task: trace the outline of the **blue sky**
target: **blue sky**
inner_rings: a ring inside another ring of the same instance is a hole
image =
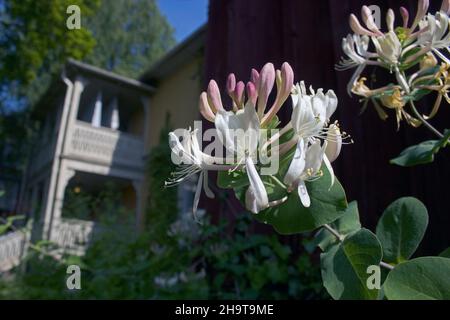
[[[207,21],[208,4],[208,0],[158,0],[159,7],[162,12],[168,19],[170,23],[175,29],[175,37],[178,43],[183,40],[199,27]]]

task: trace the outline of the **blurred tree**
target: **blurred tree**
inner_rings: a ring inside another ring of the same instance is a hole
[[[141,74],[175,43],[172,28],[165,17],[159,11],[156,0],[116,0],[112,1],[103,1],[97,13],[87,19],[87,27],[93,34],[97,42],[92,53],[85,60],[93,65],[131,77],[136,77]]]
[[[79,5],[82,16],[87,16],[93,13],[99,2],[98,0],[91,1],[83,0],[48,0],[44,1],[26,0],[19,1],[4,1],[0,8],[0,52],[0,73],[2,82],[11,81],[17,81],[27,85],[41,73],[53,68],[52,65],[69,57],[81,59],[92,50],[96,42],[88,29],[69,30],[66,26],[66,21],[69,16],[66,12],[69,5]]]
[[[83,60],[96,66],[128,76],[135,77],[141,73],[174,44],[173,31],[166,19],[159,11],[156,0],[48,0],[44,1],[26,0],[0,0],[0,117],[4,117],[0,124],[0,137],[7,139],[13,150],[22,150],[28,140],[30,129],[35,125],[28,120],[29,109],[46,90],[51,80],[68,58]],[[67,9],[69,5],[79,5],[81,13],[81,29],[69,30],[65,24],[69,16]],[[16,152],[18,168],[25,156],[25,152]],[[10,119],[14,119],[15,130],[11,130]],[[0,144],[0,155],[4,154],[4,148]],[[6,118],[10,113],[14,113],[14,117]]]

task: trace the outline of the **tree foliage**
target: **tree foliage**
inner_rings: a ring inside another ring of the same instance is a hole
[[[166,18],[160,12],[155,0],[116,0],[112,1],[103,1],[95,15],[87,19],[86,26],[92,33],[96,41],[93,52],[85,58],[88,63],[131,77],[137,77],[142,73],[174,44],[173,31]]]
[[[71,30],[67,29],[66,24],[67,15],[66,10],[69,5],[79,5],[82,15],[92,14],[100,1],[74,0],[49,0],[45,1],[24,0],[20,1],[6,1],[1,12],[1,23],[0,27],[3,35],[0,39],[0,72],[3,81],[17,81],[27,85],[41,73],[52,69],[52,65],[71,57],[77,59],[81,59],[89,53],[95,45],[95,41],[91,33],[88,29]]]

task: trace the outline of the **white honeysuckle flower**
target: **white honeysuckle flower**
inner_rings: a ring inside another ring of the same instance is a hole
[[[194,199],[193,210],[194,215],[196,214],[200,197],[201,190],[203,189],[209,198],[214,198],[214,195],[208,185],[208,170],[222,171],[231,169],[233,166],[220,164],[224,163],[223,159],[213,157],[202,152],[197,136],[197,130],[191,131],[187,129],[187,134],[183,136],[183,139],[180,143],[180,138],[173,132],[169,132],[169,145],[178,166],[178,170],[172,173],[172,178],[165,182],[165,186],[173,186],[178,184],[190,177],[199,173],[198,181]]]
[[[438,49],[448,49],[450,45],[450,37],[449,26],[450,20],[447,14],[443,12],[437,12],[436,15],[428,14],[425,19],[419,22],[419,27],[421,31],[419,35],[418,34],[417,44],[425,47],[432,51],[446,63],[450,63],[450,60]]]
[[[312,181],[320,178],[323,174],[321,170],[322,163],[327,145],[326,140],[321,147],[320,140],[314,140],[307,148],[303,139],[300,139],[298,143],[297,148],[291,163],[284,179],[284,183],[288,185],[289,190],[297,189],[300,200],[304,207],[309,207],[311,203],[309,195],[306,186],[305,181]]]
[[[291,95],[292,99],[293,110],[291,120],[292,127],[299,138],[306,138],[319,137],[323,136],[323,128],[337,108],[338,100],[333,90],[328,90],[325,95],[322,88],[318,89],[316,93],[310,86],[310,94],[308,95],[304,82],[302,81],[294,87]]]
[[[364,70],[367,65],[380,65],[380,62],[377,61],[378,57],[378,53],[370,52],[368,50],[370,39],[369,35],[350,34],[342,40],[342,48],[344,52],[348,58],[342,57],[339,63],[335,66],[336,70],[341,71],[356,68],[356,69],[352,76],[347,89],[348,93],[351,94],[351,89],[354,83],[359,77]]]
[[[266,189],[261,179],[251,158],[247,156],[246,161],[246,169],[249,179],[250,185],[246,192],[245,199],[245,205],[248,210],[256,214],[268,207],[269,201]]]
[[[410,23],[408,10],[403,7],[399,8],[403,22],[401,26],[395,27],[395,14],[392,8],[388,10],[386,16],[387,32],[383,33],[374,23],[374,19],[369,8],[365,6],[362,7],[362,25],[354,14],[350,15],[350,26],[354,34],[348,35],[342,42],[342,48],[346,58],[342,58],[336,66],[336,70],[356,69],[347,86],[347,90],[350,96],[352,89],[367,65],[377,65],[385,67],[392,72],[405,65],[412,64],[430,51],[446,63],[450,63],[450,59],[443,53],[444,49],[450,53],[450,41],[449,22],[450,5],[448,0],[444,0],[440,10],[434,14],[428,14],[429,0],[419,0],[414,20]],[[373,44],[375,52],[368,51],[370,40]]]
[[[390,31],[382,36],[376,37],[372,37],[372,41],[380,58],[390,67],[398,64],[400,57],[402,53],[402,45],[395,32],[394,31]]]
[[[226,149],[238,155],[238,163],[243,160],[242,156],[254,154],[257,149],[259,136],[260,124],[259,119],[254,107],[251,103],[247,103],[244,108],[239,110],[235,113],[231,111],[220,110],[216,115],[215,120],[215,126],[219,134],[219,138]]]
[[[245,167],[250,183],[246,204],[247,208],[255,214],[267,207],[269,202],[267,192],[263,183],[252,160],[252,156],[257,152],[260,127],[259,119],[254,106],[252,103],[247,103],[243,109],[239,110],[235,113],[230,111],[220,111],[216,114],[215,121],[215,125],[223,145],[230,151],[237,155],[237,163],[240,164],[245,161]]]
[[[342,135],[339,128],[336,124],[331,124],[329,127],[327,134],[327,141],[328,143],[325,152],[326,156],[330,162],[331,162],[335,161],[338,157],[340,153],[342,146],[343,141],[342,140]]]
[[[320,168],[323,161],[331,175],[331,187],[334,183],[334,172],[331,164],[339,155],[342,144],[342,136],[337,124],[332,124],[328,127],[324,128],[337,108],[338,101],[336,96],[332,90],[323,95],[323,89],[317,90],[317,94],[311,87],[310,90],[311,95],[308,95],[303,81],[295,86],[292,93],[293,109],[291,124],[298,139],[295,153],[287,173],[284,178],[284,183],[288,185],[291,189],[297,185],[300,196],[304,205],[308,202],[305,193],[300,191],[306,189],[304,183],[299,185],[299,180],[305,180],[305,169],[310,177],[317,178],[319,173],[322,174]],[[319,153],[320,143],[320,139],[324,139],[323,152]],[[323,153],[328,149],[329,157]],[[321,161],[319,163],[312,160]]]

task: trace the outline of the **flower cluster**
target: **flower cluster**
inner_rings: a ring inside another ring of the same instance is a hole
[[[448,70],[450,66],[450,60],[447,56],[449,52],[450,40],[449,24],[450,0],[444,0],[440,10],[434,14],[428,13],[429,0],[419,0],[417,12],[414,19],[410,23],[410,14],[406,8],[400,7],[400,13],[402,22],[399,26],[395,26],[395,15],[393,10],[389,9],[386,15],[387,32],[382,32],[376,24],[371,11],[367,6],[363,6],[361,14],[363,25],[353,13],[350,17],[350,27],[354,33],[349,35],[342,40],[342,48],[346,56],[336,65],[337,70],[356,69],[347,87],[349,94],[353,93],[361,97],[366,102],[371,101],[379,115],[384,120],[388,116],[381,106],[395,110],[398,126],[402,120],[415,127],[419,126],[425,120],[433,117],[437,112],[443,97],[448,100]],[[367,78],[361,75],[367,66],[377,66],[386,69],[395,74],[396,82],[377,88],[371,88],[366,84]],[[430,92],[438,92],[436,103],[428,115],[421,116],[412,103]],[[405,106],[409,103],[414,116],[406,111]]]
[[[185,130],[169,133],[169,141],[172,152],[172,161],[178,165],[178,169],[166,183],[167,186],[175,185],[192,175],[200,174],[194,199],[194,215],[197,210],[200,195],[202,188],[210,199],[215,196],[208,185],[208,170],[221,171],[226,174],[241,173],[245,178],[245,206],[249,211],[256,213],[285,202],[291,192],[296,190],[303,206],[309,208],[311,201],[305,182],[315,181],[323,175],[322,167],[323,163],[335,181],[331,163],[338,157],[342,145],[349,138],[345,132],[341,132],[337,122],[330,123],[330,118],[337,108],[338,99],[332,90],[325,92],[321,88],[316,91],[310,88],[308,92],[303,81],[294,86],[294,73],[290,65],[285,62],[278,71],[272,63],[267,63],[259,72],[253,68],[251,72],[251,80],[246,83],[236,80],[234,73],[228,76],[226,90],[231,100],[231,106],[225,109],[218,86],[214,79],[210,81],[206,92],[201,93],[199,103],[200,112],[205,119],[213,123],[220,143],[220,150],[215,149],[215,154],[209,154],[202,149],[199,130]],[[292,100],[292,117],[288,124],[279,128],[280,124],[277,113],[290,96]],[[270,162],[289,163],[287,169],[283,170],[277,164],[275,172],[263,173],[267,163],[263,161],[269,154]],[[274,182],[285,190],[285,195],[276,199],[266,186]],[[276,86],[276,95],[274,101],[270,103],[270,94]],[[224,148],[228,157],[217,156]]]

